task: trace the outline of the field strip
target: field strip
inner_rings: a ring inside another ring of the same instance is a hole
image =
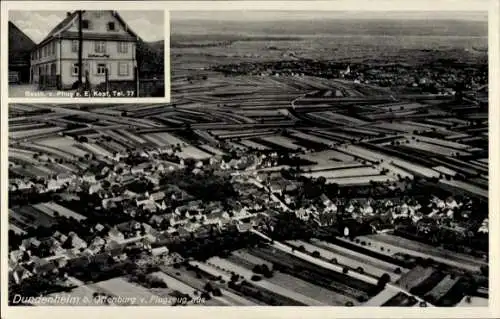
[[[287,243],[290,243],[296,246],[304,246],[307,251],[311,253],[315,251],[319,252],[321,256],[331,260],[335,258],[339,264],[347,266],[356,270],[356,268],[360,267],[363,269],[363,273],[372,275],[376,277],[382,276],[386,271],[365,263],[359,261],[353,258],[344,255],[336,254],[331,251],[309,243],[300,240],[296,241],[287,241]]]
[[[372,265],[379,268],[392,273],[398,266],[378,259],[374,257],[368,256],[364,254],[330,243],[322,241],[316,239],[312,239],[312,242],[316,245],[320,246],[342,255],[347,255],[354,259],[359,259],[357,260],[363,261]],[[403,273],[410,270],[402,267],[399,267]]]
[[[310,306],[325,306],[326,304],[311,298],[295,292],[284,288],[273,283],[263,278],[262,280],[258,281],[250,281],[255,285],[288,298],[304,303]],[[228,269],[236,273],[241,274],[244,278],[250,279],[254,274],[252,271],[240,266],[233,263],[227,260],[217,257],[213,257],[208,260],[208,262],[222,268]]]

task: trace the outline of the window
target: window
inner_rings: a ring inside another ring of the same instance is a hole
[[[74,76],[78,76],[79,72],[79,65],[75,63],[75,64],[72,65],[72,75]]]
[[[121,62],[120,64],[119,62],[119,66],[118,75],[121,76],[128,76],[129,74],[129,65],[130,64]]]
[[[107,67],[106,64],[102,63],[98,63],[100,64],[97,64],[97,75],[105,75]]]
[[[82,20],[82,29],[90,29],[90,21],[88,20]]]
[[[98,53],[106,53],[106,42],[104,41],[96,41],[95,44],[95,52]]]
[[[72,52],[78,52],[79,45],[79,41],[77,40],[72,40]]]
[[[118,42],[118,52],[121,53],[128,53],[128,43],[126,42]]]
[[[108,27],[108,31],[113,31],[117,30],[115,28],[115,23],[113,22],[108,22],[107,27]]]

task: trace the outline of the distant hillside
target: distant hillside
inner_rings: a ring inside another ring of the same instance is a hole
[[[30,51],[34,48],[35,44],[32,40],[13,23],[9,21],[8,29],[9,39],[8,47],[9,55],[9,66],[18,65],[25,65],[30,63]]]
[[[403,35],[416,36],[487,36],[488,25],[487,21],[453,20],[402,20],[392,19],[388,20],[380,19],[321,19],[312,21],[306,20],[262,21],[247,21],[243,23],[235,21],[191,20],[177,20],[172,22],[171,27],[173,40],[177,35],[196,34],[224,34],[230,36],[239,35],[285,35],[289,36],[302,35],[372,35],[399,36]]]
[[[144,42],[143,40],[139,40],[137,47],[137,61],[139,67],[140,77],[146,77],[159,76],[163,79],[164,71],[164,40],[153,42]]]

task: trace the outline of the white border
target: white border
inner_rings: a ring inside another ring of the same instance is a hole
[[[8,97],[11,103],[59,103],[63,104],[74,103],[88,104],[97,103],[157,103],[170,103],[170,24],[168,11],[165,10],[163,25],[164,41],[164,82],[165,92],[164,97],[137,97],[130,98],[126,97],[118,98],[90,98],[58,97],[12,97],[8,96],[8,72],[2,72],[1,77],[1,82],[5,84],[1,87],[2,97]],[[69,11],[78,10],[84,8],[92,8],[93,10],[106,9],[114,10],[118,9],[123,10],[141,11],[164,10],[163,8],[150,8],[139,2],[120,1],[94,2],[62,1],[47,2],[43,1],[36,2],[30,1],[2,1],[1,5],[2,13],[2,20],[1,31],[2,39],[8,39],[8,24],[9,18],[8,11],[21,11],[32,10],[26,8],[36,8],[37,11],[39,7],[44,9],[39,11]],[[1,70],[8,70],[8,45],[2,45],[0,62]]]
[[[194,11],[229,10],[276,10],[307,11],[327,10],[338,11],[347,10],[370,11],[448,11],[489,10],[489,76],[490,102],[489,106],[490,176],[489,202],[490,208],[490,306],[482,308],[390,308],[354,307],[350,308],[338,307],[212,307],[127,307],[119,308],[97,307],[82,307],[75,311],[74,307],[7,307],[6,293],[2,293],[2,316],[9,318],[37,318],[41,317],[60,318],[109,318],[110,316],[140,318],[144,317],[155,318],[173,317],[180,318],[208,317],[227,318],[237,317],[243,318],[303,318],[307,316],[322,318],[466,318],[500,318],[498,283],[500,278],[495,270],[500,269],[498,261],[498,249],[500,224],[499,207],[498,153],[499,123],[499,90],[500,86],[499,59],[499,0],[392,0],[366,1],[358,0],[339,0],[333,1],[195,1],[182,2],[178,1],[160,2],[142,1],[137,3],[100,2],[99,6],[103,9],[129,8],[139,6],[144,10]],[[7,186],[8,158],[6,147],[8,138],[7,99],[2,99],[1,117],[2,143],[1,162],[2,210],[1,244],[2,242],[2,272],[1,276],[2,292],[6,292],[7,274],[7,215],[8,207],[5,198]],[[2,1],[2,15],[5,7],[42,7],[47,10],[61,9],[62,2],[12,2]],[[96,2],[64,3],[65,8],[77,8],[95,6]],[[5,44],[2,48],[2,65],[5,66],[6,52]],[[134,103],[148,103],[145,98],[134,99]],[[2,18],[2,32],[8,24]],[[6,96],[6,84],[2,88],[2,96]],[[47,99],[37,99],[36,102],[45,103]],[[110,99],[105,99],[102,103],[112,103]],[[58,99],[55,103],[64,103],[62,99]],[[89,103],[96,103],[98,99],[93,99]],[[124,99],[120,99],[118,103],[124,103]],[[3,32],[2,39],[6,39]],[[8,77],[2,75],[3,80]]]

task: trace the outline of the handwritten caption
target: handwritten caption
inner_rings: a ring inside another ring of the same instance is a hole
[[[107,296],[99,295],[94,297],[82,296],[48,296],[28,297],[24,297],[20,295],[14,295],[12,302],[14,304],[50,305],[178,305],[203,304],[207,301],[201,297],[192,298],[184,297],[160,296],[154,295],[147,297],[119,296]]]

